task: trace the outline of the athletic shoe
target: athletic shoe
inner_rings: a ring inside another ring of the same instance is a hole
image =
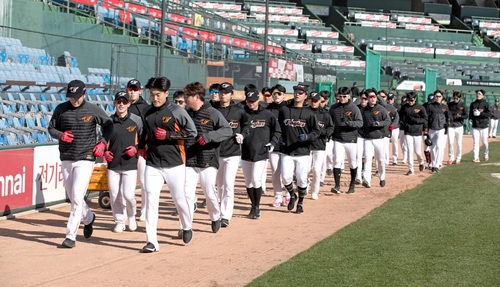
[[[332,191],[330,192],[337,194],[341,194],[340,186],[336,186],[330,190]]]
[[[113,232],[118,233],[122,233],[126,229],[124,224],[115,224],[117,225],[113,228]]]
[[[287,208],[289,211],[293,210],[295,206],[295,202],[297,198],[296,197],[295,193],[292,193],[288,204],[287,207]]]
[[[362,183],[362,180],[360,179],[355,179],[355,184],[359,184],[358,185]]]
[[[411,170],[409,170],[405,175],[409,176],[414,175],[414,172]]]
[[[327,175],[332,175],[333,174],[333,170],[331,169],[327,169]]]
[[[458,160],[454,163],[457,165],[461,164],[460,163],[460,160]]]
[[[424,164],[420,164],[419,167],[419,171],[423,171],[424,169]]]
[[[272,206],[275,207],[280,207],[282,205],[282,201],[277,199],[273,202]]]
[[[436,167],[435,169],[435,173],[436,173],[440,172],[439,168]]]
[[[355,192],[355,186],[354,185],[350,185],[348,190],[347,193],[347,194],[351,194]]]
[[[386,181],[385,180],[381,180],[380,182],[380,186],[383,187],[385,187],[386,183]]]
[[[431,170],[432,173],[435,173],[436,172],[434,167],[432,167]]]
[[[489,161],[489,157],[485,157],[484,160],[485,162]]]
[[[397,162],[393,162],[392,164],[393,166],[397,166],[398,165]]]
[[[206,208],[206,199],[204,199],[201,204],[201,208]]]
[[[154,245],[155,244],[153,244],[149,242],[141,249],[142,254],[143,253],[149,253],[156,252],[157,250]]]
[[[448,160],[447,163],[447,165],[450,165],[454,162],[452,160]]]
[[[407,161],[402,161],[402,164],[405,165],[407,164]]]
[[[324,186],[324,182],[320,182],[320,187],[323,187]]]
[[[178,234],[177,234],[179,239],[182,239],[183,237],[183,231],[181,228],[178,232]]]
[[[93,224],[95,220],[95,215],[96,214],[92,213],[93,217],[92,221],[88,225],[84,225],[84,231],[83,229],[84,237],[86,238],[90,238],[93,232]]]
[[[311,194],[311,199],[316,200],[318,200],[319,196],[318,198],[318,194],[314,193]]]
[[[260,217],[260,208],[256,207],[252,216],[251,219],[259,219]]]
[[[367,188],[371,188],[371,186],[369,182],[365,180],[363,180],[362,185],[363,186]]]
[[[481,161],[478,159],[474,159],[473,162],[478,163]]]
[[[146,221],[146,215],[145,214],[143,215],[142,213],[139,219],[139,221],[144,222]]]
[[[184,243],[187,244],[191,241],[193,237],[193,233],[192,229],[188,229],[190,230],[183,230],[182,233],[183,233],[182,238]]]
[[[304,211],[303,212],[303,208],[302,204],[298,204],[296,209],[296,213],[298,214],[302,214]]]
[[[224,228],[229,226],[229,220],[225,219],[221,219],[221,227],[222,227]]]
[[[252,207],[249,214],[248,215],[249,218],[253,218],[255,211],[255,207],[252,206]]]
[[[137,223],[135,219],[129,219],[129,223],[128,227],[129,231],[133,231],[132,232],[136,230],[137,228]]]
[[[66,239],[62,242],[61,246],[67,248],[74,248],[76,244],[75,245],[75,241],[67,238],[64,238]]]
[[[219,219],[215,221],[212,221],[211,226],[213,232],[216,233],[218,232],[221,227],[221,220]]]

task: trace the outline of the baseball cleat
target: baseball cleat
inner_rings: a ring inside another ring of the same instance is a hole
[[[380,182],[380,186],[383,187],[385,187],[386,183],[386,181],[385,180],[381,180]]]
[[[337,194],[341,194],[340,186],[336,186],[332,188],[331,191],[333,193]]]
[[[96,214],[92,213],[93,217],[92,221],[87,225],[84,225],[84,231],[83,229],[84,237],[86,238],[90,238],[92,236],[93,230],[93,224],[95,220],[95,215]]]
[[[182,238],[184,243],[187,244],[191,241],[193,237],[193,233],[192,229],[188,229],[190,230],[184,230],[182,231],[183,235]]]
[[[222,227],[224,228],[229,226],[229,220],[227,219],[221,219],[221,227]]]
[[[155,244],[153,244],[149,242],[141,249],[141,253],[149,253],[156,252],[157,250],[154,245]]]
[[[179,239],[182,239],[183,237],[183,231],[181,228],[178,232],[178,234],[177,234]]]
[[[126,229],[124,224],[118,224],[113,228],[113,232],[118,233],[122,233]]]
[[[282,201],[277,199],[273,202],[272,206],[275,207],[280,207],[282,205]]]
[[[420,164],[419,167],[419,171],[423,171],[424,169],[424,164]]]
[[[67,248],[74,248],[76,244],[74,243],[76,242],[70,239],[66,238],[62,243],[61,246]]]
[[[481,161],[478,159],[474,159],[473,162],[478,163]]]
[[[137,223],[135,219],[134,217],[134,219],[130,219],[129,222],[129,223],[128,227],[129,231],[135,231],[137,228]]]
[[[454,163],[457,165],[461,164],[460,163],[460,160],[458,160]]]
[[[256,207],[252,217],[250,218],[253,219],[259,219],[260,217],[260,208],[258,207]]]
[[[215,221],[212,221],[211,226],[213,232],[216,233],[220,230],[221,226],[221,220],[219,219]]]
[[[363,186],[367,188],[371,188],[371,186],[369,182],[365,180],[363,180],[362,185]]]
[[[447,163],[447,165],[450,165],[454,162],[452,160],[448,160]]]
[[[404,175],[408,175],[409,176],[414,174],[415,173],[411,170],[410,170]]]
[[[355,192],[355,186],[354,185],[350,185],[348,190],[347,193],[347,194],[351,194]]]
[[[303,211],[303,207],[302,204],[297,204],[296,212],[297,214],[301,214],[305,211]]]
[[[489,161],[489,159],[490,158],[486,157],[484,159],[485,162]]]
[[[362,183],[362,180],[360,179],[356,179],[355,182],[355,184],[359,184],[358,185]]]
[[[311,194],[311,199],[316,200],[318,200],[319,196],[318,198],[318,194],[314,193]]]
[[[295,206],[295,202],[297,198],[295,193],[292,193],[290,199],[289,204],[288,202],[287,208],[289,211],[293,210]]]

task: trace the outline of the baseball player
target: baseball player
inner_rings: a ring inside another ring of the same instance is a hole
[[[232,218],[234,206],[234,186],[237,172],[239,167],[241,155],[240,146],[243,142],[246,132],[243,132],[244,128],[248,129],[248,116],[243,108],[232,101],[233,90],[234,88],[232,84],[226,82],[221,84],[219,92],[220,100],[219,104],[216,108],[228,122],[233,132],[231,137],[221,142],[220,147],[219,167],[217,174],[217,189],[220,200],[221,222],[221,227],[228,227],[231,218]]]
[[[494,106],[491,107],[491,114],[492,112],[490,123],[490,128],[489,137],[496,138],[496,136],[498,125],[498,120],[500,117],[500,113],[499,98],[495,99]]]
[[[188,203],[192,206],[196,200],[196,186],[199,180],[201,188],[204,193],[206,200],[208,214],[211,220],[211,228],[214,233],[218,232],[221,226],[221,213],[219,205],[219,198],[215,188],[216,183],[217,171],[219,167],[219,146],[221,142],[233,136],[233,131],[224,116],[209,104],[204,104],[205,96],[205,89],[203,85],[198,82],[187,84],[184,89],[187,112],[195,124],[198,136],[194,138],[185,139],[186,165],[186,171],[185,192]],[[229,86],[225,86],[226,92],[229,90]],[[222,88],[221,84],[218,88]]]
[[[178,213],[182,228],[182,239],[185,244],[189,243],[193,237],[192,222],[193,203],[189,206],[184,189],[186,174],[184,141],[195,137],[197,133],[195,125],[185,110],[177,105],[167,101],[171,81],[165,77],[157,78],[150,78],[145,87],[150,90],[152,105],[145,110],[143,115],[144,125],[143,132],[139,140],[138,153],[146,159],[145,180],[145,185],[148,201],[146,212],[146,232],[147,244],[140,250],[145,253],[155,252],[160,250],[157,237],[158,218],[160,193],[165,182],[167,184]]]
[[[127,93],[130,99],[130,103],[129,112],[138,116],[143,120],[143,112],[149,105],[141,96],[142,92],[141,83],[136,79],[131,79],[127,84]],[[137,172],[141,189],[141,214],[139,220],[144,222],[146,217],[147,197],[147,193],[145,191],[145,180],[144,176],[146,163],[144,158],[139,156],[137,162]]]
[[[333,141],[330,136],[326,139],[325,154],[325,158],[321,169],[320,180],[320,186],[324,186],[325,179],[328,172],[330,169],[330,176],[333,172]],[[326,90],[320,92],[321,100],[320,104],[320,108],[327,112],[329,115],[329,110],[331,105],[328,103],[330,99],[330,92]],[[331,120],[331,115],[330,118]]]
[[[182,90],[177,90],[173,95],[173,102],[181,107],[185,109],[186,108],[186,104],[184,100],[184,91]]]
[[[251,202],[251,210],[248,216],[252,219],[260,219],[260,201],[262,193],[262,174],[267,167],[267,160],[269,155],[278,144],[281,134],[280,126],[277,122],[276,118],[270,111],[259,105],[259,94],[258,90],[248,90],[246,93],[246,99],[247,103],[245,107],[245,111],[249,120],[249,128],[244,131],[245,135],[241,149],[241,164],[244,176],[246,189]]]
[[[391,134],[392,152],[392,164],[393,166],[397,165],[398,162],[399,150],[398,142],[400,134],[400,129],[399,110],[395,105],[395,98],[394,94],[390,93],[387,97],[387,103],[393,107],[394,107],[394,113],[391,112],[392,123],[392,127],[390,124],[389,126],[389,130]]]
[[[400,119],[404,126],[405,138],[408,151],[407,150],[408,165],[409,169],[406,175],[414,175],[413,158],[413,154],[416,153],[419,164],[419,170],[424,171],[424,159],[421,152],[422,146],[422,134],[428,132],[424,128],[427,122],[427,114],[424,107],[421,105],[416,103],[416,95],[413,91],[406,94],[407,99],[407,103],[402,106],[401,109]]]
[[[358,167],[357,164],[357,147],[358,129],[363,126],[363,120],[359,108],[350,100],[350,91],[348,87],[339,87],[340,97],[340,102],[332,105],[329,111],[334,124],[334,133],[331,135],[334,142],[334,153],[335,163],[333,172],[334,176],[335,186],[331,191],[337,194],[341,194],[340,184],[341,168],[347,154],[347,158],[349,163],[351,179],[347,193],[354,193],[355,189],[355,181]]]
[[[142,135],[142,119],[138,116],[129,112],[130,102],[129,94],[121,91],[116,93],[114,102],[116,112],[111,117],[114,127],[111,137],[108,144],[108,149],[104,154],[108,169],[108,183],[110,194],[111,204],[114,220],[116,225],[112,231],[119,233],[125,231],[125,221],[124,214],[128,216],[128,227],[131,232],[137,230],[137,224],[135,219],[136,211],[135,189],[137,177],[137,147],[139,135]]]
[[[444,149],[446,142],[446,137],[445,133],[447,128],[451,125],[451,118],[449,114],[448,106],[443,103],[443,93],[439,90],[434,91],[434,101],[428,104],[426,111],[428,115],[428,131],[429,137],[433,144],[431,147],[431,171],[435,173],[435,172],[439,172],[439,168],[441,167],[444,155]]]
[[[395,107],[398,112],[400,120],[399,123],[400,127],[399,136],[399,142],[400,144],[403,157],[402,162],[403,164],[407,164],[408,151],[405,134],[404,129],[405,131],[405,124],[401,119],[401,107],[407,103],[407,99],[406,95],[401,98],[401,103],[396,105]]]
[[[399,133],[393,139],[394,133],[395,125],[399,126],[399,115],[396,110],[394,106],[388,102],[388,94],[385,90],[381,90],[378,92],[379,98],[379,104],[383,106],[387,111],[389,115],[391,122],[385,129],[386,134],[384,138],[385,140],[385,165],[389,165],[389,148],[391,141],[391,137],[393,142],[397,141],[397,137]],[[396,155],[395,159],[393,157],[393,164],[395,160],[397,162],[397,144],[393,144],[393,147],[396,146]]]
[[[372,160],[375,155],[376,170],[378,171],[380,179],[380,186],[384,187],[386,183],[385,180],[385,162],[386,142],[385,137],[387,133],[386,129],[391,123],[391,119],[389,114],[385,108],[381,104],[377,102],[377,92],[373,89],[369,89],[365,91],[368,98],[368,104],[360,110],[362,117],[363,125],[359,131],[359,133],[364,140],[364,154],[366,163],[364,168],[362,185],[367,188],[371,188],[371,180]]]
[[[364,139],[361,135],[359,130],[358,129],[357,144],[356,158],[357,164],[357,170],[356,175],[355,184],[362,184],[363,177],[363,173],[365,169],[364,156]],[[365,107],[368,105],[368,98],[367,93],[365,89],[363,89],[359,94],[359,103],[357,106],[360,111]]]
[[[452,164],[455,159],[455,164],[460,164],[462,155],[462,142],[464,131],[464,122],[468,117],[467,109],[464,103],[461,99],[461,94],[458,90],[453,93],[453,101],[448,104],[448,108],[450,113],[451,118],[451,122],[448,128],[449,158],[447,162],[448,165]],[[456,138],[457,152],[455,156],[454,148],[455,140]]]
[[[297,195],[293,189],[293,177],[295,169],[296,182],[298,191],[298,201],[296,213],[303,213],[303,201],[307,192],[308,180],[308,173],[310,169],[310,150],[311,142],[316,140],[320,136],[320,131],[316,117],[312,110],[304,106],[304,102],[307,97],[307,86],[303,84],[299,84],[293,87],[294,91],[294,95],[293,102],[281,108],[279,112],[278,119],[281,128],[283,147],[282,145],[281,171],[285,187],[290,195],[290,201],[287,206],[288,211],[294,210],[297,199]]]
[[[431,169],[431,146],[427,145],[425,145],[424,150],[424,155],[426,163],[425,166],[426,169]],[[426,102],[423,104],[422,105],[425,109],[428,114],[428,105],[434,102],[435,100],[434,93],[430,93],[427,98],[427,102]],[[424,130],[428,131],[428,121],[424,126]],[[428,136],[428,134],[426,134],[424,138],[423,136],[424,141]]]
[[[209,102],[211,106],[215,106],[219,104],[220,98],[219,92],[220,86],[220,84],[218,83],[214,83],[209,86],[209,90],[210,100]]]
[[[85,238],[90,238],[93,232],[93,225],[95,218],[95,214],[91,212],[84,199],[93,169],[95,158],[103,156],[106,148],[106,143],[110,138],[113,131],[113,123],[103,110],[95,105],[85,101],[86,87],[82,81],[74,80],[68,83],[66,95],[68,101],[58,105],[54,111],[48,126],[48,132],[54,138],[59,140],[60,159],[62,163],[62,173],[67,195],[71,203],[71,210],[67,224],[66,237],[62,243],[62,247],[71,248],[75,247],[76,236],[81,220],[85,224],[83,233]],[[96,125],[102,126],[102,139],[97,142],[96,135]]]
[[[473,162],[480,162],[479,155],[479,141],[481,138],[484,148],[484,160],[487,161],[489,160],[489,153],[487,136],[488,132],[488,127],[489,119],[491,116],[491,111],[488,102],[484,98],[485,91],[481,89],[476,91],[476,100],[471,103],[469,111],[469,118],[472,122],[473,151],[474,157]]]
[[[325,110],[320,107],[323,98],[318,92],[312,91],[309,96],[310,108],[316,115],[318,121],[318,125],[320,129],[320,135],[316,140],[311,142],[312,179],[311,185],[312,185],[311,197],[314,201],[318,199],[321,177],[321,171],[326,159],[326,142],[333,132],[333,123],[330,114]]]
[[[272,88],[268,87],[264,87],[262,90],[262,96],[263,94],[265,104],[268,105],[274,102],[273,98],[272,97]]]

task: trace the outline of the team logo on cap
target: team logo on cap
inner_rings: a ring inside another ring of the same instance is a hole
[[[221,86],[222,88],[226,88],[230,86],[230,84],[222,84]]]
[[[126,93],[124,92],[119,92],[118,97],[126,97]]]
[[[162,117],[162,122],[166,123],[169,122],[172,117]]]
[[[93,115],[86,115],[88,116],[83,116],[81,119],[85,122],[89,122],[91,120],[92,116]]]
[[[133,84],[137,84],[138,81],[136,80],[131,80],[130,82],[131,86]]]
[[[77,91],[80,87],[69,87],[70,94],[71,93],[76,93]]]

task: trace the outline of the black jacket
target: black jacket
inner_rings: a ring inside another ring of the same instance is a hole
[[[218,110],[227,121],[233,132],[231,137],[221,142],[220,147],[220,157],[226,157],[237,156],[241,155],[240,146],[236,141],[235,137],[236,133],[242,134],[244,128],[248,129],[248,116],[243,108],[231,101],[231,104],[227,107],[222,107],[219,105],[213,107]]]
[[[135,103],[131,104],[128,110],[130,112],[138,116],[142,119],[144,115],[145,109],[150,106],[149,105],[142,97],[143,96],[139,96],[138,100]]]
[[[451,119],[447,105],[436,102],[432,102],[427,105],[427,109],[426,111],[428,115],[428,128],[434,130],[440,130],[448,127],[451,123]]]
[[[380,104],[375,104],[372,108],[368,105],[362,108],[360,112],[362,116],[363,121],[363,125],[359,132],[362,138],[369,139],[383,139],[386,135],[386,128],[391,124],[391,120],[389,115],[386,109]]]
[[[464,102],[460,100],[457,104],[453,101],[449,103],[448,102],[448,107],[451,119],[450,127],[461,127],[464,125],[464,121],[468,118],[468,115],[466,107]]]
[[[334,129],[332,120],[329,112],[325,110],[320,108],[316,109],[310,108],[316,115],[318,121],[318,125],[320,129],[320,136],[316,140],[311,143],[311,150],[326,150],[326,142],[328,138],[332,135]]]
[[[347,103],[343,104],[339,102],[331,106],[329,112],[333,121],[334,127],[334,131],[331,138],[335,141],[345,143],[356,143],[358,135],[358,129],[363,126],[363,121],[362,116],[359,109],[352,101],[348,101]]]
[[[492,112],[491,118],[494,119],[499,119],[500,117],[500,106],[498,106],[494,105],[490,107],[491,109],[491,114]]]
[[[142,133],[142,119],[138,116],[129,112],[124,118],[120,118],[115,114],[111,116],[114,126],[113,132],[109,142],[108,150],[113,153],[113,160],[108,163],[108,170],[137,170],[137,154],[131,158],[123,153],[127,147],[132,146],[138,148],[138,141],[139,137]]]
[[[69,101],[59,104],[54,111],[48,126],[48,131],[51,136],[58,140],[62,132],[71,131],[75,137],[71,143],[59,141],[60,161],[74,161],[83,160],[94,161],[95,159],[92,150],[97,143],[97,138],[96,129],[97,125],[101,126],[103,140],[106,144],[110,138],[113,131],[113,125],[112,121],[106,113],[100,108],[95,105],[84,100],[80,106],[75,108]]]
[[[255,162],[268,159],[268,149],[265,144],[271,143],[275,147],[279,145],[279,140],[281,137],[281,130],[277,120],[272,113],[261,106],[256,111],[250,110],[246,105],[245,111],[249,120],[249,127],[241,148],[241,159],[246,161]]]
[[[281,128],[282,136],[282,141],[284,145],[281,150],[282,153],[294,156],[310,155],[311,146],[311,142],[316,140],[321,133],[318,124],[316,116],[312,110],[308,107],[296,108],[293,102],[288,105],[282,107],[279,112],[278,119]],[[301,134],[307,134],[307,140],[303,142],[299,141],[297,137]]]
[[[287,105],[288,103],[289,105],[289,101],[283,101],[279,104],[273,103],[268,104],[266,108],[268,110],[274,115],[277,120],[278,118],[279,112],[282,107]],[[276,152],[280,152],[282,147],[281,145],[276,145],[274,151]],[[281,138],[280,139],[281,141]]]
[[[489,105],[487,101],[483,99],[479,100],[477,100],[471,103],[469,111],[469,118],[472,122],[472,127],[475,128],[483,129],[488,127],[489,123],[489,119],[491,116],[491,111]],[[474,116],[474,110],[479,110],[480,114],[479,116]]]
[[[401,106],[401,114],[400,121],[405,132],[405,135],[417,136],[421,136],[423,132],[427,125],[427,114],[425,108],[421,105],[415,103],[412,107],[408,103]]]

